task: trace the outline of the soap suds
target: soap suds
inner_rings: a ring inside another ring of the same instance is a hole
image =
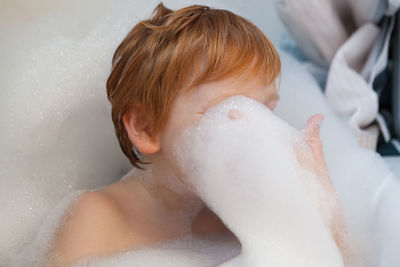
[[[213,211],[217,214],[238,238],[242,245],[242,253],[232,266],[322,266],[343,266],[342,257],[324,220],[329,218],[318,212],[319,199],[313,196],[319,194],[320,190],[318,177],[303,168],[297,161],[294,149],[300,149],[300,153],[310,153],[305,147],[305,137],[297,130],[275,115],[264,105],[243,96],[233,96],[207,111],[196,125],[186,130],[176,142],[175,147],[176,155],[186,179],[191,182],[197,193]],[[324,211],[331,209],[332,205],[326,198],[323,207]]]

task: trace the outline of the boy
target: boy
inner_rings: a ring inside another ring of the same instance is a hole
[[[154,10],[154,16],[150,19],[139,22],[127,35],[114,54],[112,71],[107,82],[107,94],[112,106],[112,117],[121,149],[138,171],[111,185],[81,195],[74,204],[65,222],[58,231],[50,254],[57,266],[71,264],[86,256],[105,256],[189,234],[202,235],[213,233],[234,237],[218,217],[205,206],[200,199],[186,190],[170,146],[175,136],[187,126],[200,119],[205,110],[230,96],[239,94],[255,99],[272,110],[276,105],[279,97],[274,83],[281,69],[279,56],[270,41],[253,23],[227,10],[213,9],[206,6],[194,5],[174,11],[166,9],[161,2]],[[323,118],[318,115],[311,118],[308,125],[309,144],[316,158],[306,161],[315,167],[316,171],[326,170],[319,134],[319,123]],[[177,219],[177,213],[180,217],[193,218],[188,220]],[[327,183],[328,191],[332,190],[331,185]]]

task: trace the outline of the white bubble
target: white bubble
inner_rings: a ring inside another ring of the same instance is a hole
[[[234,96],[225,100],[205,113],[198,125],[188,129],[177,142],[176,151],[186,179],[190,181],[198,194],[205,202],[223,221],[238,238],[242,246],[242,254],[233,261],[241,263],[232,266],[322,266],[343,266],[342,258],[323,215],[318,212],[319,198],[314,199],[313,195],[318,194],[320,187],[307,184],[319,184],[318,177],[303,169],[297,162],[294,149],[304,146],[304,138],[300,132],[275,115],[264,105],[243,96]],[[330,206],[325,203],[324,209],[329,210]],[[306,149],[299,153],[310,153]]]

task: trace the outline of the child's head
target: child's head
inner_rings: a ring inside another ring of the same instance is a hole
[[[107,82],[107,94],[112,106],[112,118],[121,148],[134,166],[140,168],[141,154],[151,154],[162,151],[163,144],[169,143],[178,129],[198,118],[205,109],[234,94],[242,94],[264,103],[273,110],[277,100],[275,85],[275,79],[279,75],[281,66],[278,54],[263,32],[250,21],[227,10],[210,8],[206,6],[194,5],[174,11],[166,9],[161,2],[155,9],[153,17],[138,23],[128,34],[118,47],[113,58],[113,68]]]

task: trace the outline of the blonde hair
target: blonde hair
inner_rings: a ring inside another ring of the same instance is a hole
[[[193,5],[174,11],[167,8],[161,3],[154,9],[152,18],[139,22],[128,34],[116,50],[112,60],[112,70],[106,85],[108,98],[112,105],[112,118],[119,143],[124,153],[135,167],[142,168],[139,164],[146,163],[140,160],[140,154],[130,140],[121,117],[136,104],[140,104],[142,111],[150,118],[151,124],[149,131],[152,135],[158,133],[165,123],[171,107],[179,92],[193,88],[202,83],[214,81],[249,71],[253,77],[258,76],[264,84],[271,84],[280,73],[281,67],[279,55],[264,33],[250,21],[227,10],[211,8],[203,5]],[[199,68],[203,60],[204,66]]]

